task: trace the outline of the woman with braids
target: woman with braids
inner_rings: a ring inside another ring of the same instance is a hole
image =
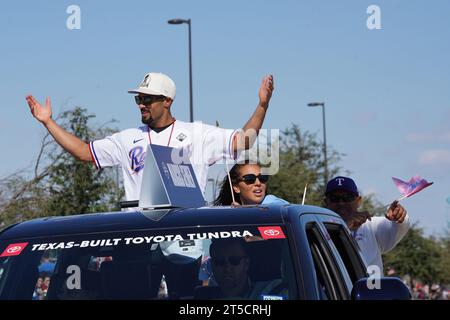
[[[224,177],[219,195],[214,201],[214,205],[218,206],[222,205],[235,205],[276,204],[289,204],[288,202],[272,195],[267,195],[267,183],[270,176],[261,174],[261,166],[258,164],[243,163],[245,164],[235,164],[230,171],[231,183],[234,195],[235,202],[233,203],[230,187],[230,183],[228,179],[228,175]]]

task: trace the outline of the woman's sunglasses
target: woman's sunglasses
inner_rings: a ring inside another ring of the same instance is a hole
[[[233,266],[238,266],[241,262],[244,259],[248,257],[246,256],[231,256],[227,257],[211,257],[211,259],[212,263],[216,266],[221,266],[222,268],[226,264]]]
[[[268,181],[269,177],[268,175],[263,175],[259,174],[257,177],[255,174],[247,174],[243,176],[239,180],[249,185],[252,184],[256,183],[256,179],[259,179],[260,182],[265,184]]]

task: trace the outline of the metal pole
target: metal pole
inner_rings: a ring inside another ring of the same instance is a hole
[[[192,58],[191,39],[191,19],[188,19],[187,22],[188,22],[189,30],[189,71],[190,91],[190,122],[194,122],[193,109],[193,97],[192,78]]]
[[[325,177],[325,185],[327,184],[328,180],[328,175],[327,152],[326,133],[326,129],[325,110],[325,103],[322,104],[323,123],[323,137],[324,145],[323,149],[324,153],[324,163],[325,171],[324,169]]]

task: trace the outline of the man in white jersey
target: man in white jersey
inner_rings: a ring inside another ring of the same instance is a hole
[[[368,266],[378,266],[382,276],[383,272],[382,254],[387,252],[394,248],[406,234],[410,227],[409,218],[405,209],[396,200],[391,204],[384,217],[373,217],[366,211],[362,212],[358,212],[362,199],[355,183],[351,178],[339,176],[330,180],[327,185],[325,196],[325,201],[327,208],[339,214],[347,224],[360,248]]]
[[[139,199],[145,156],[148,144],[154,144],[184,149],[189,151],[189,157],[201,189],[204,193],[206,185],[208,167],[221,159],[235,156],[237,152],[251,147],[263,123],[273,90],[273,75],[264,76],[259,92],[259,102],[254,113],[241,130],[228,130],[198,123],[189,123],[177,120],[171,115],[171,107],[175,97],[176,89],[174,82],[168,76],[161,73],[147,73],[139,87],[128,92],[136,94],[135,99],[141,113],[141,119],[144,126],[125,130],[102,139],[87,143],[61,128],[52,118],[52,111],[49,97],[47,97],[45,107],[38,102],[32,95],[26,97],[27,102],[34,117],[44,125],[56,141],[67,151],[80,160],[94,163],[99,168],[121,165],[123,174],[126,200],[130,201]],[[257,133],[249,136],[249,132]]]

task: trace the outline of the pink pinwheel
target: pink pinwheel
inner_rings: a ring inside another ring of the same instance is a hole
[[[424,179],[419,176],[414,176],[407,182],[401,180],[397,178],[392,177],[394,183],[400,192],[403,196],[399,199],[397,200],[399,201],[405,198],[409,197],[427,187],[433,184],[433,182],[428,182]]]

